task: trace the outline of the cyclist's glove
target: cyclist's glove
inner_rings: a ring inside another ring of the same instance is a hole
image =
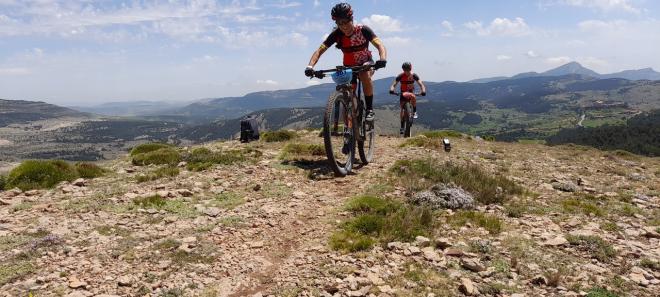
[[[387,61],[385,60],[378,60],[377,62],[376,60],[375,66],[374,68],[376,69],[385,68],[386,66]]]
[[[421,92],[420,95],[422,96],[426,96],[426,92]]]
[[[396,95],[396,92],[392,90],[390,90],[389,93],[393,95]]]
[[[309,77],[313,77],[314,73],[314,71],[312,67],[311,66],[307,66],[305,70],[305,76]]]

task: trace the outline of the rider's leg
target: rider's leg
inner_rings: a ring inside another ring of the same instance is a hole
[[[363,88],[365,97],[366,109],[369,110],[373,110],[373,85],[371,77],[371,72],[369,71],[364,71],[359,74],[360,79],[363,85]]]
[[[403,134],[404,130],[404,107],[405,101],[402,95],[400,98],[400,134]]]
[[[413,107],[413,111],[415,114],[417,109],[416,102],[416,97],[414,94],[411,98],[411,103]]]
[[[416,104],[416,97],[413,93],[410,100],[413,107],[413,118],[416,119],[418,118]]]

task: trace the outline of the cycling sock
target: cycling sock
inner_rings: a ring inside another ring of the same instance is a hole
[[[373,110],[373,95],[369,96],[365,95],[366,110]]]

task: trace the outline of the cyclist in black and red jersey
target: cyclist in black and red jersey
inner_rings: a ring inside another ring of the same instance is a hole
[[[415,82],[420,86],[421,90],[420,95],[425,96],[426,94],[426,87],[417,74],[412,72],[412,66],[410,62],[404,62],[402,65],[403,72],[396,77],[392,84],[390,88],[390,93],[395,95],[395,88],[398,83],[401,83],[400,90],[400,105],[402,109],[406,101],[410,101],[413,107],[413,118],[416,119],[418,118],[416,103],[416,96],[414,93],[415,88],[414,84]],[[404,129],[403,110],[401,113],[401,123],[400,134],[403,134]]]
[[[332,8],[331,13],[332,19],[336,22],[337,26],[317,50],[313,53],[308,65],[305,70],[305,75],[309,77],[313,76],[314,71],[313,69],[322,54],[331,46],[336,43],[337,48],[341,49],[344,55],[343,62],[344,66],[359,66],[368,63],[373,63],[371,52],[368,47],[370,41],[377,49],[379,54],[380,60],[375,62],[375,69],[384,68],[386,65],[387,53],[385,48],[381,41],[376,35],[368,26],[360,24],[355,25],[353,22],[353,11],[349,3],[339,3]],[[366,71],[359,74],[359,78],[363,84],[364,90],[367,115],[365,119],[372,122],[374,118],[373,105],[373,85],[371,77],[372,71]],[[354,75],[354,86],[357,79]]]

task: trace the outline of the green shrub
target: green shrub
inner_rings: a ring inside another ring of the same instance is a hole
[[[483,134],[482,139],[486,141],[492,142],[496,141],[496,140],[495,136],[489,135],[484,135]]]
[[[146,208],[161,208],[165,206],[167,202],[167,200],[159,195],[151,195],[153,196],[141,197],[136,198],[132,201],[137,205]]]
[[[639,266],[653,270],[657,272],[660,272],[660,262],[652,260],[648,258],[642,258],[639,263]]]
[[[278,130],[276,131],[272,131],[262,132],[259,138],[266,142],[281,142],[291,140],[295,138],[297,138],[297,133],[293,131],[283,130]]]
[[[34,189],[50,188],[63,181],[71,181],[77,178],[77,173],[74,167],[65,161],[59,160],[47,160],[43,161],[37,160],[29,160],[23,162],[17,167],[12,170],[7,177],[6,182],[6,188],[12,188],[17,187],[24,191]]]
[[[604,288],[596,287],[595,287],[591,289],[586,296],[587,297],[619,297],[619,295]]]
[[[519,202],[514,202],[516,203],[511,203],[506,205],[505,208],[505,213],[506,213],[508,217],[515,218],[521,218],[524,214],[528,212],[528,206]]]
[[[441,140],[437,138],[433,138],[427,137],[423,135],[418,135],[418,136],[411,138],[409,138],[400,145],[400,147],[417,147],[434,148],[438,148],[442,147],[441,143],[440,142]]]
[[[105,172],[106,171],[97,165],[90,163],[83,162],[79,162],[75,164],[75,168],[78,174],[81,178],[85,178],[90,179],[102,176]]]
[[[136,155],[150,152],[165,148],[172,148],[172,146],[168,144],[162,143],[145,143],[147,144],[142,144],[135,147],[131,150],[130,155],[130,156],[134,156]]]
[[[35,272],[37,268],[29,261],[7,261],[0,263],[0,286],[10,283],[25,276]]]
[[[613,247],[601,238],[597,236],[570,235],[565,239],[572,245],[574,245],[581,249],[590,253],[593,257],[602,262],[607,262],[616,256],[616,252]]]
[[[582,199],[569,198],[562,201],[562,207],[566,212],[573,213],[582,213],[587,215],[592,214],[599,217],[604,215],[604,210],[599,207],[595,204],[591,202],[582,200]]]
[[[368,214],[363,214],[353,219],[346,224],[345,229],[348,231],[359,233],[366,235],[376,234],[382,230],[385,223],[385,216]]]
[[[412,241],[418,236],[430,236],[436,223],[431,209],[425,207],[413,206],[372,196],[362,196],[351,199],[345,207],[355,215],[341,226],[341,230],[335,233],[331,239],[331,246],[336,249],[348,251],[354,251],[368,249],[376,242],[384,243],[394,241]]]
[[[384,215],[393,211],[397,207],[396,203],[391,202],[378,197],[366,195],[353,198],[347,204],[346,209],[353,212],[357,214],[364,213],[375,213]]]
[[[461,211],[456,213],[451,216],[447,217],[447,222],[452,225],[457,226],[464,226],[468,223],[474,224],[478,226],[482,227],[487,230],[491,234],[499,234],[503,227],[503,222],[498,217],[474,211]]]
[[[4,190],[5,188],[6,181],[6,177],[5,176],[0,174],[0,191]]]
[[[212,202],[213,205],[222,208],[228,209],[232,209],[246,202],[240,194],[232,192],[223,192],[225,193],[218,194]]]
[[[384,226],[380,234],[381,242],[402,241],[412,241],[418,236],[430,237],[436,225],[436,220],[431,209],[427,207],[407,205],[407,204],[398,208],[386,217]]]
[[[477,201],[484,204],[501,203],[508,199],[508,195],[524,194],[525,192],[523,188],[505,177],[500,175],[486,173],[477,165],[458,165],[448,162],[441,164],[437,161],[431,159],[427,160],[398,160],[389,171],[396,176],[399,183],[412,191],[417,191],[426,189],[437,183],[453,183],[461,187],[474,195]]]
[[[170,166],[166,166],[166,167],[159,168],[149,173],[141,175],[138,175],[136,178],[138,183],[157,180],[160,179],[164,177],[174,177],[180,174],[179,168]]]
[[[188,163],[187,168],[192,171],[202,171],[212,167],[214,164],[228,165],[239,162],[245,161],[247,158],[247,154],[253,151],[245,150],[235,150],[215,152],[207,148],[197,148],[183,158]]]
[[[354,252],[366,250],[370,249],[374,245],[374,240],[370,237],[362,234],[346,231],[341,231],[333,234],[330,240],[330,247],[336,250],[341,250],[350,252]]]
[[[140,153],[133,155],[132,162],[135,165],[141,166],[150,165],[174,165],[178,164],[181,160],[181,156],[179,152],[173,148],[167,147],[169,148],[162,148],[144,153]]]
[[[310,156],[325,156],[325,149],[323,145],[317,144],[288,143],[290,144],[285,145],[283,149],[280,157],[283,159],[295,159],[299,157]]]
[[[450,137],[457,138],[462,138],[462,133],[456,131],[450,130],[435,130],[433,131],[429,131],[421,133],[421,135],[423,135],[429,138],[446,138]]]

